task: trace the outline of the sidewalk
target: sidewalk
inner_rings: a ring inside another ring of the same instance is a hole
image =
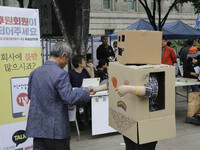
[[[187,104],[186,99],[185,97],[177,96],[176,99],[176,126],[177,136],[174,138],[159,141],[156,147],[156,150],[200,150],[200,126],[185,123],[185,118],[187,114]],[[125,147],[123,139],[121,134],[117,133],[105,134],[104,135],[92,136],[91,131],[91,130],[88,126],[84,131],[80,131],[81,137],[80,141],[78,143],[77,139],[77,135],[76,131],[75,126],[72,126],[71,131],[71,150],[125,150]],[[181,87],[179,87],[177,91],[182,95],[186,95],[185,90]]]

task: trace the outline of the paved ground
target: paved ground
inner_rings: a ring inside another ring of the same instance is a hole
[[[187,105],[186,98],[181,96],[176,96],[176,126],[177,136],[174,138],[159,141],[157,145],[156,150],[200,150],[200,126],[185,123],[185,119],[187,112]],[[71,146],[71,150],[125,150],[124,142],[123,141],[122,137],[123,136],[118,133],[107,134],[96,136],[92,136],[91,131],[92,130],[88,127],[83,131],[81,131],[81,138],[79,142],[77,140],[77,135],[74,124],[73,126],[72,124],[72,133]],[[186,94],[185,90],[181,87],[177,88],[177,92],[183,95],[185,95]]]

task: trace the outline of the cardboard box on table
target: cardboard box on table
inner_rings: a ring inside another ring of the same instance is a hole
[[[162,42],[162,32],[158,31],[151,31],[127,30],[123,30],[118,32],[118,53],[117,58],[118,62],[122,63],[123,64],[161,64],[161,60]]]
[[[176,136],[175,115],[175,69],[173,66],[163,65],[143,65],[139,66],[133,65],[124,65],[117,62],[112,62],[114,63],[110,63],[109,70],[109,125],[136,143],[142,144],[154,141],[170,138]],[[159,86],[159,93],[158,97],[160,97],[159,101],[160,105],[160,110],[153,112],[149,112],[149,99],[141,99],[141,97],[129,93],[122,97],[117,94],[116,88],[121,85],[127,84],[132,85],[144,85],[149,82],[149,77],[150,73],[158,74]]]

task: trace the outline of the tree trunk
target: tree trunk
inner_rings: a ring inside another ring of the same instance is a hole
[[[70,44],[73,50],[73,56],[77,54],[85,54],[85,52],[87,48],[88,38],[89,28],[90,8],[90,0],[70,0],[67,7],[70,9],[65,8],[67,9],[68,21],[66,25],[66,23],[61,10],[58,2],[60,0],[52,0],[54,8],[55,13],[61,30],[63,36],[66,42]]]
[[[58,4],[58,0],[52,0],[52,2],[54,10],[58,23],[64,39],[72,48],[72,49],[74,48],[72,44],[72,38],[69,34],[68,31],[70,30],[68,30],[66,25],[65,20]]]
[[[19,4],[19,7],[24,8],[23,0],[17,0]]]
[[[88,43],[89,26],[90,14],[90,0],[84,0],[83,6],[82,21],[82,32],[81,45],[81,49],[83,54],[85,54],[87,49]]]

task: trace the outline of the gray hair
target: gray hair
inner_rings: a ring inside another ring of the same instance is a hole
[[[57,42],[57,43],[53,45],[52,49],[50,51],[50,56],[59,57],[64,53],[66,57],[70,57],[72,53],[72,49],[71,48],[66,42],[60,41],[61,42]]]

